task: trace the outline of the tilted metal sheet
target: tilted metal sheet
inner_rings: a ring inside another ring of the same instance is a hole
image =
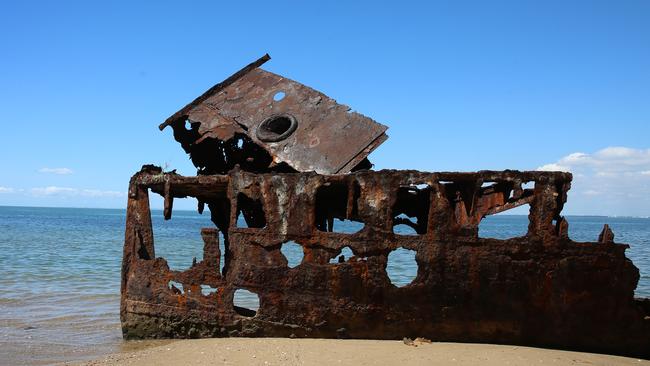
[[[270,152],[276,163],[285,162],[299,171],[315,171],[322,174],[346,173],[386,139],[386,127],[358,113],[350,111],[349,107],[340,104],[320,92],[294,81],[261,69],[255,68],[193,107],[187,115],[192,122],[200,122],[199,133],[221,139],[231,137],[234,130],[245,133]],[[266,142],[258,140],[257,131],[261,123],[272,115],[287,114],[293,116],[297,122],[297,128],[287,139],[277,142]],[[281,100],[274,100],[276,93],[285,93]]]

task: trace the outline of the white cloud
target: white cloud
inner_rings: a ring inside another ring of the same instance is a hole
[[[562,171],[566,172],[570,171],[569,167],[554,163],[550,163],[537,168],[537,170],[542,171]]]
[[[124,197],[127,193],[108,190],[86,189],[81,189],[65,187],[51,186],[47,187],[42,187],[32,188],[31,191],[32,195],[37,196],[67,196],[98,197],[119,198]]]
[[[51,168],[45,167],[38,170],[41,173],[51,174],[62,175],[68,175],[74,173],[72,169],[63,167],[64,168]]]
[[[608,147],[593,153],[576,152],[568,155],[555,162],[540,166],[537,170],[554,171],[567,171],[572,173],[574,178],[568,200],[567,208],[573,208],[572,213],[649,216],[650,212],[650,149],[636,149],[625,147]]]
[[[544,165],[538,168],[538,170],[549,170],[553,169],[575,172],[579,172],[583,170],[591,170],[595,174],[602,176],[617,176],[621,174],[635,174],[650,175],[650,149],[634,149],[623,147],[608,147],[592,154],[588,154],[579,152],[570,154],[553,163]]]
[[[604,158],[628,158],[640,155],[643,156],[644,154],[644,150],[637,150],[629,148],[623,147],[608,147],[601,150],[595,154]]]
[[[578,152],[568,155],[561,160],[568,164],[580,164],[588,162],[590,159],[589,155],[584,153]]]
[[[15,190],[13,188],[0,186],[0,194],[5,193],[13,193]]]
[[[119,198],[123,197],[127,194],[124,192],[105,190],[88,189],[84,189],[80,191],[80,195],[84,196],[93,197],[106,197]]]
[[[49,187],[44,187],[32,188],[31,192],[35,195],[40,196],[63,195],[67,195],[71,194],[76,193],[76,189],[66,187],[48,186]]]

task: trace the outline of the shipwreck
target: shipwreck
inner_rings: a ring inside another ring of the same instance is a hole
[[[430,172],[390,170],[373,171],[368,155],[387,139],[386,127],[311,88],[260,68],[270,57],[266,55],[215,86],[164,121],[159,129],[172,128],[174,137],[197,168],[197,176],[183,176],[146,164],[130,180],[121,281],[121,321],[124,338],[269,337],[303,337],[392,339],[423,337],[436,341],[483,342],[551,347],[650,357],[650,300],[633,297],[640,272],[624,254],[628,245],[615,243],[612,231],[606,226],[596,242],[578,243],[568,237],[568,222],[561,214],[572,179],[571,173],[529,171]],[[166,260],[156,256],[148,192],[164,196],[164,219],[172,219],[173,198],[194,197],[201,214],[207,204],[214,226],[197,231],[204,241],[203,258],[184,271],[170,270]],[[523,236],[504,240],[479,238],[478,225],[484,217],[524,205],[530,205],[528,232]],[[386,269],[388,255],[401,247],[416,252],[417,277],[402,288],[390,283]],[[234,292],[242,288],[259,296],[258,311],[233,305]],[[304,255],[301,263],[291,268],[280,248],[290,241],[300,244]],[[336,231],[339,220],[358,222],[361,228],[352,234]],[[395,232],[394,227],[403,223],[415,229],[411,236]],[[354,256],[339,256],[347,246]],[[215,290],[208,294],[200,291],[205,285]]]

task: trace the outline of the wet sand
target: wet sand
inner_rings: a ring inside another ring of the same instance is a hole
[[[223,338],[173,341],[167,344],[133,352],[126,352],[107,356],[97,360],[76,364],[81,365],[213,365],[396,365],[404,366],[409,365],[520,365],[524,366],[539,365],[650,365],[650,361],[616,356],[503,345],[424,342],[417,341],[410,345],[402,341],[301,339],[259,338]]]

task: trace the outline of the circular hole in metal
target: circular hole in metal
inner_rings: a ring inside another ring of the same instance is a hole
[[[257,130],[257,136],[259,140],[266,142],[277,142],[285,139],[295,131],[297,127],[297,121],[293,116],[286,114],[281,114],[279,115],[274,115],[268,118],[261,123]]]
[[[387,262],[386,271],[391,282],[391,283],[397,287],[403,287],[412,283],[417,276],[418,266],[416,259],[416,251],[400,247],[389,253]]]
[[[285,92],[281,91],[275,93],[274,98],[273,96],[274,101],[279,101],[283,99],[284,99],[285,95],[286,95]]]

